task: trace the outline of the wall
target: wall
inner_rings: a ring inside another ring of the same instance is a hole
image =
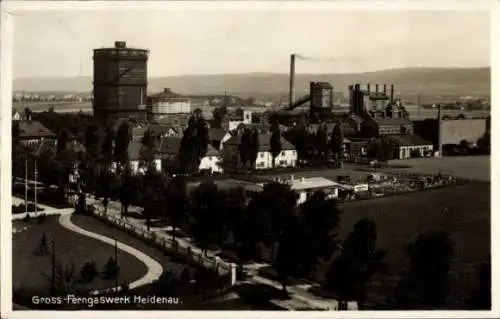
[[[182,100],[178,101],[172,100],[168,100],[166,101],[156,101],[152,102],[151,111],[153,116],[157,118],[163,115],[174,114],[187,114],[191,113],[191,104],[189,100]]]
[[[231,168],[239,168],[240,159],[238,146],[234,145],[228,145],[224,147],[224,165],[227,165]],[[276,159],[276,167],[295,167],[297,162],[297,152],[294,150],[283,150],[280,154]],[[256,165],[256,169],[268,169],[273,168],[272,157],[271,153],[266,151],[257,153]]]
[[[219,165],[220,163],[220,158],[216,156],[206,156],[202,158],[199,166],[199,170],[210,170],[213,172],[223,172],[223,168]]]
[[[463,119],[461,120],[441,120],[441,140],[442,144],[459,144],[463,140],[471,142],[476,143],[478,139],[482,137],[485,133],[487,128],[487,119]]]

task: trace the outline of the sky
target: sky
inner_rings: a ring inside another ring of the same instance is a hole
[[[215,74],[226,73],[271,72],[287,73],[289,69],[289,54],[294,53],[311,58],[297,61],[296,73],[353,73],[405,67],[479,67],[490,66],[490,14],[486,11],[338,11],[330,9],[301,11],[295,10],[218,10],[180,11],[176,10],[136,11],[27,11],[18,13],[14,19],[13,78],[40,77],[71,77],[92,75],[92,49],[113,46],[115,41],[127,41],[127,46],[150,49],[148,69],[149,76],[168,76],[188,74]]]

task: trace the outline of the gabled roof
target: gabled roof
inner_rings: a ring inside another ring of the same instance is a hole
[[[18,122],[19,126],[20,138],[42,138],[40,137],[49,138],[55,138],[58,136],[51,131],[38,121],[30,120],[22,120]]]
[[[178,136],[173,136],[171,137],[167,137],[163,139],[162,140],[159,147],[158,152],[159,154],[164,155],[168,155],[175,156],[179,154],[180,147],[181,145],[182,137]],[[207,152],[206,156],[219,156],[220,152],[214,148],[209,144],[207,147]]]
[[[325,89],[331,89],[333,88],[330,83],[326,82],[314,82],[313,85],[314,86]]]
[[[405,118],[400,118],[396,117],[398,118],[373,118],[373,119],[377,124],[382,125],[412,125],[412,122],[409,120]]]
[[[226,132],[224,129],[220,128],[210,128],[209,131],[210,140],[215,141],[221,141],[226,134]]]
[[[270,141],[272,134],[270,133],[266,133],[264,134],[259,134],[259,151],[263,152],[272,150],[271,149],[270,145]],[[241,142],[241,135],[233,135],[229,140],[225,142],[225,145],[239,145]],[[291,143],[281,136],[281,140],[282,150],[295,150],[295,148]]]
[[[417,135],[413,134],[414,135],[391,135],[384,137],[388,140],[393,144],[400,146],[415,146],[428,145],[432,145],[434,144],[430,142]]]
[[[175,99],[189,99],[189,97],[173,92],[170,88],[165,88],[163,91],[149,96],[151,98],[162,98],[166,99],[170,98]]]

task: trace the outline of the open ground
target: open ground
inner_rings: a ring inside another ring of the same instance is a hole
[[[68,265],[73,261],[75,268],[75,278],[79,277],[81,267],[88,261],[94,261],[98,271],[102,271],[107,260],[114,255],[114,247],[94,239],[89,238],[68,230],[59,224],[57,216],[47,216],[45,223],[28,225],[27,229],[13,235],[13,285],[14,289],[18,288],[39,291],[47,291],[50,286],[50,281],[46,276],[50,277],[52,268],[50,255],[38,256],[34,254],[40,242],[42,236],[45,232],[50,251],[52,236],[56,242],[55,249],[56,259],[63,265]],[[134,257],[118,249],[118,262],[121,267],[119,278],[119,284],[132,282],[146,274],[147,270],[146,265]],[[92,284],[92,289],[101,289],[114,287],[116,281],[97,278]],[[25,226],[25,221],[13,221],[13,227]]]

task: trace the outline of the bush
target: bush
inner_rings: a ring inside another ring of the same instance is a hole
[[[30,213],[26,214],[24,218],[23,219],[24,222],[27,223],[31,220],[31,218],[29,214]]]
[[[105,279],[115,279],[117,276],[119,272],[120,268],[114,258],[110,257],[105,265],[102,273],[102,277]]]
[[[84,264],[80,272],[80,281],[85,284],[89,284],[90,283],[95,279],[98,274],[97,268],[94,262],[95,261],[89,261]]]
[[[46,221],[46,217],[47,217],[45,213],[40,214],[37,218],[37,223],[40,224],[44,223]]]

